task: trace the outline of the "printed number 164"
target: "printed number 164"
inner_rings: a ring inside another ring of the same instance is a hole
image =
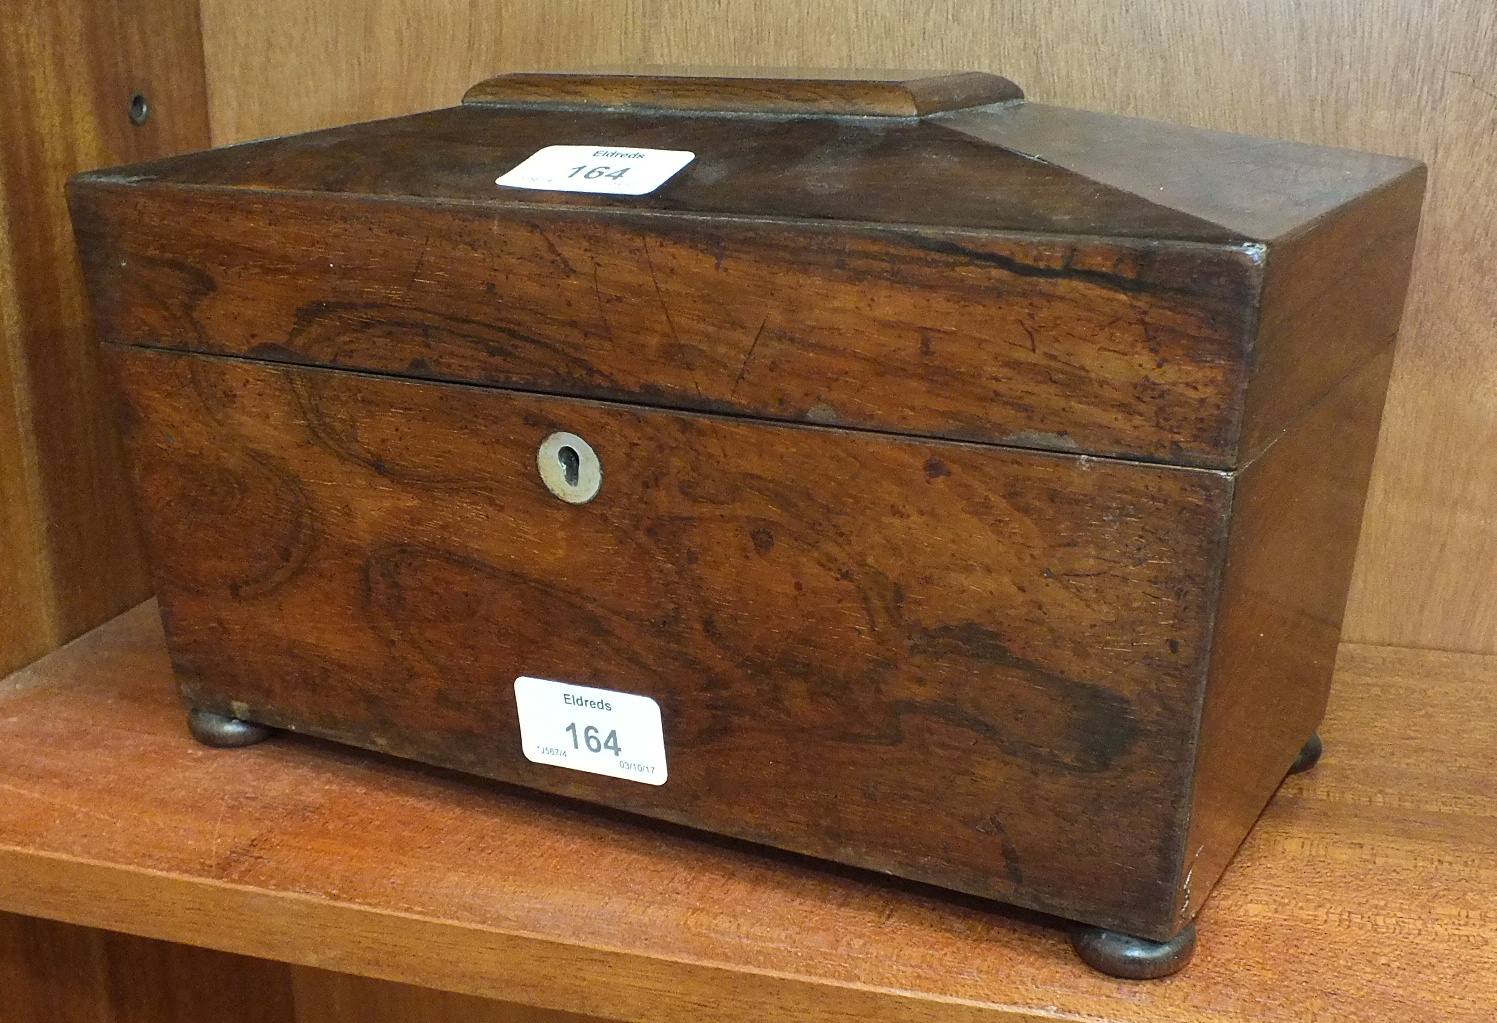
[[[573,168],[568,178],[576,177],[581,173],[582,178],[589,179],[607,178],[615,180],[621,179],[630,167],[624,167],[617,170],[610,170],[609,165],[601,165],[590,167],[585,164]]]
[[[582,742],[592,752],[596,753],[605,750],[609,750],[616,756],[622,755],[616,730],[611,730],[605,739],[600,739],[600,732],[598,728],[590,725],[583,729],[581,736]],[[579,741],[579,735],[576,722],[567,725],[565,730],[569,732],[573,740],[574,748],[580,748]]]

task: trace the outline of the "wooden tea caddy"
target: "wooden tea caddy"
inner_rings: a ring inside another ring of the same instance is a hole
[[[1007,80],[983,74],[750,77],[706,73],[510,74],[477,85],[458,107],[81,175],[71,184],[74,220],[133,459],[169,648],[200,740],[238,746],[287,728],[1037,909],[1084,923],[1074,941],[1088,963],[1119,976],[1160,977],[1189,959],[1200,905],[1285,773],[1314,763],[1418,218],[1425,171],[1412,161],[1031,104]],[[664,785],[535,762],[521,746],[517,678],[647,696],[660,708]],[[686,168],[640,196],[499,186],[495,178],[553,144],[691,152]]]

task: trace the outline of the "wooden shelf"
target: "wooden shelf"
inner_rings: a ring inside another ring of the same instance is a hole
[[[166,661],[155,606],[147,603],[0,683],[0,909],[307,965],[606,1017],[645,1020],[1113,1020],[1118,1021],[1493,1020],[1497,1009],[1497,657],[1343,646],[1319,769],[1287,781],[1202,914],[1196,962],[1172,980],[1134,985],[1097,976],[1072,957],[1060,922],[657,825],[314,740],[284,736],[245,751],[208,751],[189,739]]]

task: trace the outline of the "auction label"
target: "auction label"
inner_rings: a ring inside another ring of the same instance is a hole
[[[521,675],[514,683],[523,751],[529,761],[656,785],[664,784],[667,774],[661,712],[655,699],[635,694],[574,685]]]
[[[543,148],[509,171],[496,179],[496,184],[504,187],[629,195],[643,195],[653,191],[695,159],[693,152],[598,146],[555,145]]]

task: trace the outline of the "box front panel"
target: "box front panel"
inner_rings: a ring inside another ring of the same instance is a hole
[[[1216,473],[803,426],[789,426],[239,360],[110,347],[110,358],[127,398],[126,416],[173,655],[189,699],[208,708],[1133,931],[1155,931],[1170,913],[1213,582],[1220,563],[1228,481]],[[657,786],[533,762],[522,753],[514,681],[522,676],[647,696],[660,707],[669,780]],[[581,436],[598,454],[603,482],[594,500],[572,505],[553,496],[538,474],[537,448],[557,430]]]

